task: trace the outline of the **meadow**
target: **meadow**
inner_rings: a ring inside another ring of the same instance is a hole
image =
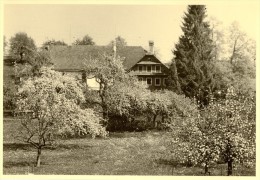
[[[45,175],[133,175],[150,175],[173,176],[203,176],[203,169],[199,167],[186,167],[180,164],[172,162],[170,152],[174,150],[168,148],[170,133],[163,131],[154,131],[111,133],[108,138],[99,138],[93,139],[90,137],[81,138],[63,139],[59,140],[57,144],[53,147],[46,147],[43,151],[41,167],[37,168],[34,165],[36,158],[36,150],[30,145],[16,140],[17,128],[19,123],[16,119],[10,118],[4,118],[3,157],[3,173],[7,175],[12,174],[27,174],[29,173]],[[255,176],[255,168],[249,168],[238,166],[234,169],[234,175],[239,176]],[[226,175],[226,164],[219,164],[210,169],[212,176],[219,176]]]

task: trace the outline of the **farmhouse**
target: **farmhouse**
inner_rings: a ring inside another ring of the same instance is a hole
[[[52,46],[47,48],[49,52],[54,65],[54,70],[62,72],[73,76],[82,81],[87,83],[90,88],[94,89],[98,89],[98,84],[93,77],[86,77],[84,70],[84,64],[91,58],[96,58],[100,55],[104,54],[111,55],[115,54],[123,59],[123,66],[127,72],[134,71],[134,73],[142,83],[147,84],[150,89],[162,89],[166,87],[166,80],[168,72],[168,68],[154,55],[154,42],[149,41],[149,51],[147,51],[140,46],[126,46],[122,47],[102,46],[80,45],[74,46]]]

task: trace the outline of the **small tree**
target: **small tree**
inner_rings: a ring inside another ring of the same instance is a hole
[[[216,162],[224,160],[227,164],[227,175],[232,175],[232,170],[234,163],[241,163],[249,165],[253,165],[255,161],[255,105],[254,98],[243,98],[234,93],[235,90],[229,89],[225,100],[213,101],[204,109],[197,116],[186,118],[185,121],[178,121],[174,123],[174,133],[178,140],[175,144],[181,144],[184,148],[180,149],[181,159],[182,162],[188,161],[194,165],[199,165],[203,166],[206,174],[208,174],[210,166]]]
[[[85,100],[82,89],[73,78],[60,75],[62,74],[46,68],[42,68],[40,71],[41,76],[37,77],[32,77],[23,82],[18,93],[17,109],[24,113],[21,118],[21,129],[19,139],[33,145],[37,150],[36,167],[40,166],[42,150],[46,145],[51,145],[54,140],[61,136],[72,135],[80,135],[91,134],[93,138],[97,135],[105,136],[106,134],[105,130],[99,123],[102,118],[96,115],[92,109],[80,109],[80,102]]]
[[[255,161],[255,143],[256,123],[255,98],[254,94],[248,97],[244,97],[237,94],[233,88],[230,88],[227,93],[226,101],[222,104],[217,103],[214,108],[214,109],[218,110],[218,128],[219,132],[215,135],[220,137],[220,141],[218,142],[222,150],[222,154],[227,165],[227,175],[232,175],[232,171],[234,164],[239,163],[244,164],[250,166],[254,165]]]
[[[93,37],[88,36],[90,35],[85,35],[82,39],[78,39],[72,44],[77,45],[95,45],[95,43],[92,38]]]
[[[117,49],[118,47],[122,47],[127,46],[127,43],[125,39],[120,36],[117,36],[115,39],[115,41],[113,39],[108,45],[108,46],[112,46],[115,44],[113,43],[117,43],[116,44]]]

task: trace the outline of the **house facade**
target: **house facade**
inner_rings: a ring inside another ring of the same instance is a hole
[[[166,83],[169,71],[168,67],[163,64],[154,54],[154,43],[153,41],[149,41],[149,50],[144,57],[143,57],[129,70],[134,72],[134,73],[138,78],[138,79],[142,84],[146,84],[150,89],[162,89],[166,88]]]
[[[124,59],[123,63],[124,69],[128,72],[132,71],[138,78],[140,82],[147,85],[151,89],[162,89],[166,87],[166,80],[168,72],[168,68],[154,55],[154,44],[151,40],[149,43],[149,51],[147,51],[140,46],[126,46],[122,47],[102,46],[80,45],[74,46],[52,46],[48,48],[49,53],[54,65],[54,70],[62,72],[64,74],[68,74],[75,77],[77,79],[87,83],[90,88],[95,90],[99,88],[99,85],[93,77],[86,77],[84,70],[84,66],[90,58],[95,58],[102,54],[113,55],[114,53]]]

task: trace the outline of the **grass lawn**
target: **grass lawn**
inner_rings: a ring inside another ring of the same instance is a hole
[[[42,161],[42,166],[39,168],[31,168],[36,158],[36,150],[29,145],[16,141],[13,135],[17,133],[16,129],[17,129],[18,122],[13,119],[4,119],[4,146],[3,155],[4,165],[3,170],[4,174],[28,174],[28,172],[36,174],[85,175],[173,175],[178,176],[183,175],[187,175],[191,176],[196,175],[202,175],[203,169],[196,167],[184,167],[179,165],[174,167],[163,159],[167,159],[167,143],[166,138],[168,134],[164,132],[148,131],[150,132],[139,132],[111,133],[108,139],[104,139],[98,138],[94,139],[88,138],[60,140],[60,144],[54,148],[47,148],[43,150]],[[255,176],[255,168],[250,169],[243,167],[238,167],[238,169],[234,171],[234,175]],[[221,164],[211,170],[211,175],[226,175],[226,164]]]

